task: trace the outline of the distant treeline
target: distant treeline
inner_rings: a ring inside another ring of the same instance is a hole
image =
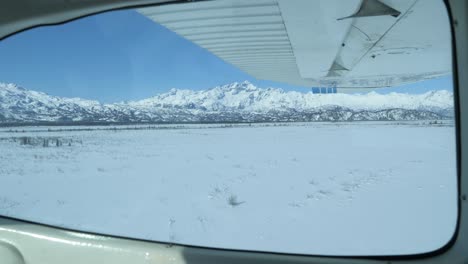
[[[41,121],[37,122],[0,122],[0,127],[14,127],[37,126],[112,126],[135,125],[191,125],[222,124],[233,124],[268,123],[279,123],[277,122],[249,122],[243,121],[233,122],[211,121],[201,122],[197,121],[175,122],[163,122],[165,121],[157,122],[123,122],[95,121],[64,121],[66,122],[58,121]],[[293,123],[296,121],[290,121],[289,123]]]
[[[55,125],[46,129],[41,128],[35,129],[22,129],[21,126],[11,127],[7,130],[3,130],[2,132],[16,133],[37,132],[48,132],[93,131],[111,131],[134,130],[165,130],[188,129],[206,129],[208,128],[213,129],[251,127],[282,127],[295,125],[305,126],[309,123],[318,123],[316,122],[262,122],[254,123],[250,122],[248,123],[198,123],[164,124],[140,124],[131,123],[119,124],[115,123],[103,125],[84,125],[73,128],[72,126],[64,126],[60,127]],[[419,121],[372,121],[376,122],[386,123],[396,125],[415,125],[415,122],[419,125],[443,126],[450,125],[448,126],[454,125],[448,120],[443,121],[439,120],[430,121],[430,120],[423,121],[419,120]],[[340,121],[335,122],[321,122],[324,123],[333,123],[338,124],[349,123],[351,122]],[[371,121],[361,121],[365,123],[370,123]]]
[[[246,125],[253,124],[269,124],[292,123],[319,123],[323,122],[332,123],[366,122],[397,122],[420,121],[426,121],[439,120],[439,122],[454,120],[451,118],[445,118],[443,119],[412,120],[358,120],[354,121],[346,120],[338,120],[296,121],[298,120],[290,121],[242,121],[192,121],[170,122],[159,121],[157,122],[120,122],[98,121],[50,121],[28,122],[0,122],[0,127],[16,127],[39,126],[109,126],[132,126],[165,125],[226,125],[233,124],[231,125],[240,124]]]

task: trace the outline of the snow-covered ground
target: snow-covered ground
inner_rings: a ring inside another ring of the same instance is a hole
[[[419,123],[355,123],[307,123],[283,125],[247,125],[228,127],[221,125],[195,125],[184,128],[166,127],[162,129],[95,129],[48,127],[6,128],[0,129],[0,214],[80,230],[152,240],[212,247],[309,254],[350,255],[410,254],[431,251],[443,246],[451,237],[455,228],[457,216],[455,134],[453,125],[426,125]]]

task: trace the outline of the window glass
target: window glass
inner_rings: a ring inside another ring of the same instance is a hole
[[[0,215],[83,231],[179,244],[234,249],[302,254],[337,255],[394,255],[426,253],[443,247],[453,237],[457,219],[457,190],[456,149],[450,27],[443,1],[291,1],[281,0],[235,1],[222,0],[169,5],[103,13],[60,25],[32,29],[0,41]]]

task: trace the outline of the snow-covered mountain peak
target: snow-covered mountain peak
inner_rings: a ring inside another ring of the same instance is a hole
[[[230,84],[219,86],[212,89],[220,88],[219,89],[227,92],[228,91],[254,91],[258,89],[257,87],[248,81],[243,81],[245,82],[235,82]]]
[[[248,81],[243,81],[245,82],[235,82],[228,84],[214,87],[210,89],[206,90],[207,91],[222,93],[227,93],[234,94],[259,91],[268,90],[274,89],[275,90],[281,91],[281,89],[273,88],[263,89],[265,88],[259,88]]]
[[[151,98],[165,97],[177,95],[185,95],[198,93],[202,92],[215,93],[229,93],[236,94],[240,92],[251,92],[256,91],[262,89],[257,87],[248,81],[247,80],[243,82],[234,82],[229,84],[217,86],[204,90],[199,90],[199,91],[187,89],[182,89],[172,88],[167,92],[156,95]]]
[[[89,100],[78,98],[65,98],[56,96],[52,96],[45,93],[26,89],[22,87],[15,84],[9,83],[0,83],[0,107],[11,106],[13,105],[20,108],[23,107],[28,108],[39,107],[49,108],[67,104],[70,105],[76,105],[82,107],[87,107],[100,106],[101,104],[97,101]]]
[[[13,83],[0,83],[0,89],[11,90],[9,91],[16,90],[26,90],[26,89],[17,85]]]

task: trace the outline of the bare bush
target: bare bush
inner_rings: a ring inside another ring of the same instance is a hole
[[[32,139],[29,137],[24,136],[26,137],[21,137],[20,140],[20,144],[23,145],[32,145]]]
[[[244,201],[238,201],[238,200],[237,196],[232,194],[228,197],[227,201],[230,206],[235,207],[240,205],[246,202]]]

